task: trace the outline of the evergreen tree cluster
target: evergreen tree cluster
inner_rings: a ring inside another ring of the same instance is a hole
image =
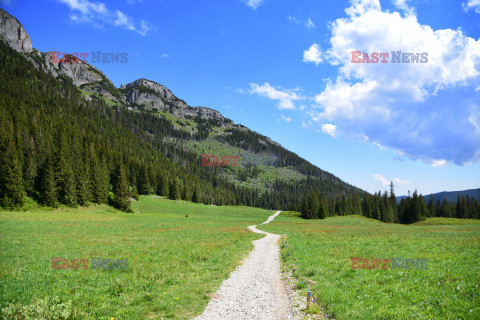
[[[13,209],[21,208],[27,196],[35,199],[43,205],[55,207],[61,204],[73,207],[90,203],[109,203],[123,210],[130,210],[131,198],[138,199],[138,195],[155,193],[173,199],[183,199],[201,203],[221,205],[225,204],[254,206],[272,209],[284,209],[290,206],[299,207],[298,200],[309,190],[317,189],[329,197],[358,189],[321,170],[257,133],[233,129],[227,139],[230,144],[235,145],[247,143],[244,147],[249,150],[268,150],[277,156],[281,166],[297,165],[300,170],[313,176],[301,181],[288,182],[276,181],[265,191],[240,186],[222,177],[222,168],[201,166],[201,157],[197,154],[178,146],[176,141],[188,139],[201,140],[207,138],[214,125],[218,125],[214,120],[194,119],[199,125],[199,130],[195,135],[174,127],[171,121],[150,112],[131,111],[125,106],[108,106],[103,100],[93,97],[89,102],[69,78],[62,76],[55,78],[49,74],[38,70],[21,55],[0,41],[0,127],[0,206]]]
[[[300,210],[303,218],[308,219],[322,219],[326,217],[356,214],[389,223],[395,223],[410,224],[415,222],[424,220],[428,217],[448,217],[468,219],[480,219],[480,204],[475,198],[467,196],[458,196],[457,203],[449,202],[445,199],[442,203],[439,200],[435,202],[431,196],[427,204],[423,196],[415,190],[412,196],[404,197],[398,204],[394,191],[393,183],[391,183],[390,192],[379,192],[372,195],[365,193],[361,196],[358,192],[349,197],[345,195],[338,197],[326,197],[324,193],[314,190],[304,196],[301,201]]]
[[[22,56],[0,41],[0,165],[0,207],[18,209],[24,205],[26,196],[34,198],[42,205],[56,207],[60,204],[74,207],[91,203],[109,203],[123,210],[130,211],[130,200],[141,194],[154,193],[174,199],[194,200],[198,202],[210,203],[213,196],[216,204],[240,204],[243,198],[251,195],[251,190],[237,187],[202,167],[199,156],[164,142],[166,131],[171,136],[183,136],[170,123],[161,118],[148,114],[129,111],[124,108],[113,108],[105,104],[103,100],[94,99],[87,101],[70,79],[63,77],[56,78],[35,68]]]

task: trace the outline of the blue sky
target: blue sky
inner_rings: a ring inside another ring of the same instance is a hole
[[[166,85],[172,92],[192,106],[204,106],[219,110],[223,115],[273,139],[318,166],[367,191],[384,190],[391,179],[395,181],[398,196],[415,189],[422,193],[480,188],[480,0],[387,0],[322,1],[314,0],[128,0],[108,1],[86,0],[0,0],[1,6],[20,20],[32,38],[33,46],[42,51],[128,53],[128,63],[95,63],[118,87],[142,77]],[[400,51],[408,53],[428,53],[428,63],[351,63],[351,50],[366,53]]]

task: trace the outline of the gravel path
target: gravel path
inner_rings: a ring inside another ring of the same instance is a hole
[[[270,319],[294,319],[289,299],[282,281],[280,269],[280,256],[278,242],[280,235],[273,234],[258,230],[255,226],[248,226],[252,232],[266,234],[264,238],[253,241],[254,249],[236,270],[231,273],[229,278],[224,281],[217,292],[212,298],[202,315],[198,316],[193,320],[217,320]],[[263,224],[271,222],[281,211],[277,211],[274,215],[270,216]]]

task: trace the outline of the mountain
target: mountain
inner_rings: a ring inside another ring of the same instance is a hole
[[[303,196],[314,189],[332,200],[356,194],[363,195],[363,191],[344,182],[333,175],[315,166],[268,138],[226,118],[218,111],[204,107],[191,107],[165,86],[149,79],[139,79],[117,88],[100,70],[72,55],[57,57],[54,52],[41,52],[33,48],[31,39],[19,21],[5,11],[0,9],[3,69],[1,119],[6,124],[2,142],[5,156],[18,158],[19,174],[31,184],[24,192],[40,201],[45,190],[43,175],[47,175],[62,163],[71,165],[72,183],[77,190],[86,182],[88,190],[95,184],[95,177],[90,177],[92,181],[81,182],[82,171],[91,170],[78,163],[81,159],[95,162],[105,177],[100,183],[111,192],[115,192],[115,184],[122,168],[130,194],[156,192],[166,196],[165,185],[188,198],[193,197],[194,190],[205,201],[213,197],[218,204],[229,203],[298,210]],[[238,157],[238,166],[204,166],[204,153],[220,158],[224,156]],[[62,184],[62,177],[53,174],[53,186]],[[84,200],[91,200],[94,191],[90,190]],[[61,187],[55,196],[62,202]],[[10,155],[10,143],[17,151]],[[6,166],[10,173],[17,169]],[[36,156],[32,159],[30,154],[34,149]]]
[[[471,189],[460,191],[445,191],[437,193],[430,194],[424,195],[424,199],[427,201],[429,200],[431,196],[433,196],[435,203],[438,199],[442,203],[444,198],[445,199],[450,202],[457,202],[457,197],[468,196],[472,198],[474,198],[480,201],[480,188],[476,188],[478,189]],[[402,199],[408,197],[406,196],[400,196],[396,198],[399,203]]]

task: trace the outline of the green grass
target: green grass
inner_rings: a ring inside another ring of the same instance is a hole
[[[265,153],[257,154],[219,141],[211,137],[201,141],[185,141],[181,142],[184,148],[192,151],[199,155],[208,154],[221,158],[223,156],[237,156],[240,158],[236,161],[240,166],[230,166],[224,167],[221,175],[229,181],[239,186],[249,188],[256,189],[262,192],[270,189],[272,184],[277,181],[292,182],[298,181],[306,178],[306,176],[296,170],[291,168],[266,165],[259,165],[254,168],[258,172],[253,176],[249,175],[245,181],[239,180],[239,171],[246,171],[242,165],[242,158],[248,159],[252,159],[261,163],[262,157],[269,158],[271,154]],[[171,138],[165,140],[172,142],[175,140]]]
[[[0,307],[4,309],[8,305],[21,306],[51,304],[58,309],[66,308],[72,319],[189,319],[202,312],[209,300],[209,295],[215,292],[221,283],[238,264],[241,258],[252,249],[251,240],[262,237],[246,230],[246,226],[263,222],[272,213],[266,210],[244,207],[214,207],[145,197],[141,197],[139,202],[132,204],[135,213],[129,214],[117,211],[105,205],[74,209],[41,210],[32,206],[31,212],[16,212],[0,211]],[[51,269],[52,257],[68,259],[89,259],[89,269],[93,257],[128,260],[128,268],[124,270],[69,269],[55,270]]]
[[[282,245],[282,255],[285,260],[285,265],[290,268],[293,262],[298,267],[295,276],[317,282],[308,286],[330,313],[338,319],[480,319],[480,221],[432,218],[420,223],[408,226],[404,225],[388,224],[358,216],[335,217],[322,220],[303,220],[297,217],[289,217],[280,215],[270,224],[260,226],[264,230],[286,235],[286,245]],[[428,266],[427,270],[417,269],[352,269],[351,257],[389,259],[393,257],[407,259],[428,259]],[[299,279],[299,288],[305,289]]]

